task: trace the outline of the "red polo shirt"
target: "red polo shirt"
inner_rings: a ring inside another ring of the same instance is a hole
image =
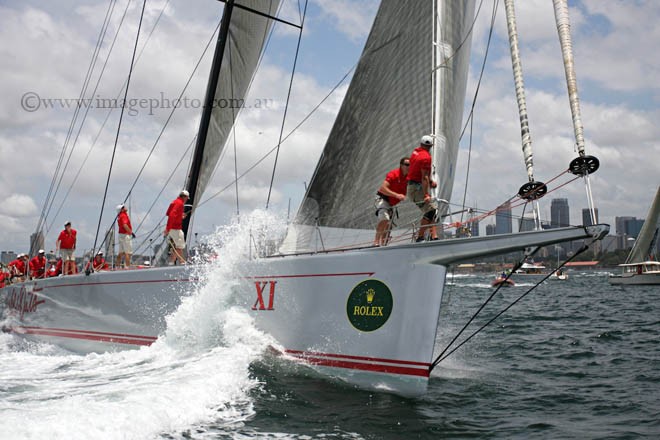
[[[22,276],[25,275],[25,264],[22,258],[18,259],[16,259],[12,261],[8,264],[8,266],[14,275],[18,276]]]
[[[389,189],[396,193],[405,195],[407,190],[407,180],[406,176],[403,176],[400,168],[396,168],[387,173],[385,180],[389,183]],[[399,199],[394,197],[388,196],[387,199],[390,206],[396,206],[400,201]]]
[[[29,261],[29,266],[32,278],[42,278],[44,277],[46,262],[46,258],[41,256],[41,259],[38,255],[34,257]]]
[[[182,225],[184,209],[184,201],[178,196],[169,206],[166,214],[168,218],[166,229],[168,230],[182,230]]]
[[[120,234],[130,234],[132,233],[132,226],[128,215],[127,212],[123,211],[119,213],[117,221],[118,223],[118,229]],[[131,232],[126,232],[126,228],[124,228],[124,225],[128,226],[128,228]]]
[[[76,243],[76,236],[77,232],[72,228],[68,234],[65,228],[60,234],[57,241],[60,241],[60,249],[75,249]]]
[[[420,146],[414,150],[410,158],[410,164],[409,171],[407,176],[407,180],[409,181],[422,182],[422,170],[431,170],[432,159],[429,151],[425,148]]]

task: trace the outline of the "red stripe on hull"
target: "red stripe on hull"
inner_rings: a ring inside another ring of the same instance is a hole
[[[157,339],[156,337],[125,334],[117,334],[105,332],[99,332],[76,330],[71,330],[55,328],[29,327],[12,327],[10,330],[15,333],[22,334],[28,334],[76,339],[113,343],[118,343],[130,345],[149,346]]]
[[[432,364],[428,363],[410,361],[398,360],[379,358],[368,357],[337,354],[326,353],[316,352],[308,352],[296,350],[290,350],[286,349],[285,352],[292,355],[299,357],[313,356],[316,357],[332,357],[348,359],[355,360],[360,360],[376,362],[387,363],[401,364],[408,365],[414,365],[428,367]]]
[[[245,279],[257,279],[290,278],[297,278],[320,277],[327,277],[350,276],[355,276],[360,275],[373,276],[375,272],[356,272],[352,273],[335,273],[313,274],[284,275],[255,276],[251,277],[245,277]]]
[[[428,369],[421,369],[406,367],[400,367],[388,365],[353,362],[324,358],[306,357],[296,357],[296,358],[313,365],[344,368],[348,369],[368,371],[404,375],[424,377],[428,378],[430,373],[429,373]]]

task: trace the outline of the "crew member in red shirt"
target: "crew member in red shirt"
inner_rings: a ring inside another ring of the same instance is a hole
[[[85,271],[89,270],[91,265],[92,269],[96,272],[101,271],[105,271],[109,270],[109,266],[105,260],[103,251],[99,251],[92,261],[88,262],[86,266]]]
[[[433,144],[433,138],[430,136],[423,136],[419,147],[414,150],[410,157],[410,163],[409,172],[407,176],[408,183],[407,192],[407,197],[416,204],[422,212],[421,224],[416,242],[424,241],[427,230],[429,230],[430,240],[438,240],[436,225],[438,218],[437,202],[431,198],[430,192],[430,188],[435,188],[436,184],[431,178],[432,159],[429,151]]]
[[[71,227],[71,222],[67,221],[64,226],[66,228],[60,233],[56,243],[56,249],[59,251],[63,261],[63,275],[75,274],[77,270],[75,262],[74,252],[76,247],[76,241],[77,231]]]
[[[5,272],[4,266],[0,264],[0,289],[5,287],[5,280],[7,279],[7,275]]]
[[[46,263],[45,252],[42,248],[38,252],[38,254],[29,261],[30,276],[34,279],[41,278],[45,278],[45,273]]]
[[[177,198],[170,204],[166,213],[168,220],[164,234],[167,238],[171,248],[170,265],[176,264],[177,259],[181,264],[185,264],[184,252],[185,248],[185,237],[182,228],[182,224],[183,220],[186,216],[184,209],[185,203],[189,197],[188,191],[182,190]]]
[[[376,214],[379,221],[377,225],[374,246],[385,246],[389,241],[393,215],[395,206],[401,201],[406,200],[407,181],[406,177],[410,163],[408,156],[400,159],[400,167],[388,172],[377,193],[376,206]]]
[[[46,277],[56,277],[61,274],[62,268],[62,262],[61,257],[59,260],[51,259],[49,261],[48,267],[46,271]]]
[[[10,277],[15,282],[19,282],[23,281],[26,273],[26,263],[27,255],[20,253],[15,260],[12,260],[8,265]]]
[[[119,238],[119,250],[117,258],[117,268],[122,267],[122,259],[123,261],[123,267],[127,268],[131,265],[132,247],[132,239],[134,235],[127,209],[124,204],[117,205],[118,215],[117,219]]]

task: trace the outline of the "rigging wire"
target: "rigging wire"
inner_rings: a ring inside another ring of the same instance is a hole
[[[115,0],[110,0],[106,13],[90,62],[78,99],[78,104],[74,111],[64,143],[48,190],[36,229],[37,234],[40,231],[50,209],[49,206],[54,196],[53,191],[55,187],[55,183],[58,179],[58,175],[63,161],[66,154],[69,139],[75,125],[80,107],[81,100],[85,95],[90,78],[97,59],[97,56],[105,36],[112,12],[114,10]]]
[[[305,4],[302,17],[294,60],[285,104],[284,111],[279,137],[270,183],[266,204],[266,210],[268,209],[271,196],[279,154],[287,114],[289,105],[292,88],[301,42],[304,24],[306,16],[306,12],[308,4],[308,0],[305,0]]]
[[[93,249],[95,252],[98,239],[98,236],[103,215],[103,211],[105,204],[115,156],[117,148],[119,135],[123,118],[125,108],[125,104],[130,84],[130,80],[132,75],[138,45],[139,37],[146,5],[146,0],[143,0],[143,3],[134,46],[133,53],[129,70],[127,84],[124,96],[124,103],[122,106],[113,149],[103,198],[99,216]]]
[[[264,44],[264,48],[261,52],[255,69],[249,83],[248,82],[247,90],[250,90],[256,76],[256,72],[259,68],[263,60],[264,55],[268,49],[272,36],[274,32],[274,26],[270,26],[267,38],[265,35],[266,43]],[[226,149],[223,149],[209,180],[212,181],[226,153]],[[283,6],[283,3],[279,3],[277,11],[275,15],[278,17]],[[239,114],[242,109],[243,108],[239,109]],[[190,166],[187,168],[190,169]],[[272,0],[271,1],[272,6]]]
[[[563,267],[569,262],[588,249],[590,245],[584,244],[578,251],[557,267],[519,297],[505,308],[499,312],[464,340],[445,355],[445,353],[454,342],[498,291],[502,285],[499,286],[488,299],[473,316],[450,343],[434,361],[429,368],[429,372],[433,370],[437,365],[448,357],[470,340],[498,318],[506,312],[545,281],[555,272]],[[512,273],[520,267],[518,267],[513,270],[505,277],[505,281],[508,280]]]
[[[125,19],[127,12],[132,0],[129,0],[118,25],[117,30],[107,54],[91,96],[95,96],[106,68],[110,57],[112,53],[120,31]],[[87,153],[78,170],[74,178],[70,184],[57,210],[53,216],[53,219],[51,223],[46,229],[46,235],[50,230],[53,223],[58,216],[71,191],[82,171],[91,153],[96,142],[96,139],[93,145],[88,149]],[[87,105],[86,109],[76,135],[74,139],[71,151],[72,153],[75,148],[90,109],[93,106]],[[68,166],[68,159],[67,162],[62,173],[63,176]]]
[[[466,173],[466,177],[462,205],[465,210],[470,170],[473,134],[473,125],[474,113],[480,89],[481,84],[484,74],[487,60],[492,39],[499,0],[496,0],[493,4],[493,9],[491,15],[491,20],[486,47],[475,92],[473,97],[470,111],[466,122],[459,137],[459,144],[469,124],[470,128],[469,140],[468,161]],[[477,14],[477,16],[481,8],[481,2]],[[461,215],[461,222],[463,218]]]
[[[164,132],[177,109],[179,108],[178,103],[180,102],[183,95],[189,86],[207,51],[214,38],[213,38],[219,28],[220,24],[219,22],[207,43],[194,68],[189,76],[187,81],[180,93],[176,101],[177,105],[174,105],[167,118],[151,149],[140,170],[134,180],[127,194],[124,199],[124,204],[131,195],[156,148]],[[152,209],[171,177],[170,178],[162,188],[158,195],[152,204]],[[109,227],[110,228],[114,227],[114,221],[118,217],[115,214],[115,218],[111,223]],[[190,148],[190,145],[179,162],[179,165]],[[193,139],[193,143],[196,139],[196,134]],[[178,164],[173,172],[178,168]]]
[[[97,133],[83,161],[80,166],[76,175],[71,183],[56,212],[51,222],[46,229],[46,234],[51,229],[70,193],[86,163],[91,153],[95,147],[111,115],[115,108],[111,107],[106,114],[106,116]],[[151,37],[159,23],[162,16],[170,0],[167,0],[161,9],[159,14],[155,21],[153,26],[144,43],[136,59],[135,64],[137,66]],[[124,82],[116,96],[115,101],[119,99],[126,86],[126,79]],[[116,39],[122,24],[120,21],[115,38]],[[112,50],[112,46],[106,59],[106,64]],[[54,203],[54,197],[51,203]]]
[[[281,140],[282,141],[272,148],[258,160],[242,173],[236,180],[239,180],[249,173],[271,155],[282,144],[299,129],[302,125],[306,123],[313,114],[318,110],[346,79],[358,64],[356,62],[344,75],[316,106]],[[198,208],[221,194],[234,184],[233,180],[227,185],[198,204]]]

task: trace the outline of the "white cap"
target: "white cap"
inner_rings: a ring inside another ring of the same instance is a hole
[[[179,196],[182,196],[189,197],[189,192],[185,189],[180,192]]]
[[[103,251],[100,251],[95,255],[99,256],[97,255],[102,255],[105,253]]]
[[[116,206],[116,209],[119,213],[125,206],[124,204],[120,204]]]
[[[38,254],[45,254],[45,251],[43,249],[39,249],[41,250],[38,250]]]
[[[426,135],[422,137],[420,143],[422,145],[428,146],[432,146],[434,144],[432,136]]]

